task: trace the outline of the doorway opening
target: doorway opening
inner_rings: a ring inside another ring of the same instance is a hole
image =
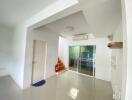
[[[33,53],[32,68],[32,84],[33,84],[40,81],[45,79],[46,69],[46,62],[47,48],[47,43],[45,41],[35,40],[33,42]]]
[[[69,49],[69,68],[70,70],[78,72],[84,74],[91,76],[95,76],[95,56],[96,46],[94,45],[89,45],[85,46],[70,46]]]

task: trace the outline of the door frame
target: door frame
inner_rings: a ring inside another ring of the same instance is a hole
[[[34,45],[35,41],[40,41],[45,42],[45,55],[44,68],[44,80],[46,77],[46,71],[47,57],[47,41],[34,39],[32,42],[32,62],[31,60],[32,65],[31,78],[31,86],[33,83],[33,74],[34,70],[33,66],[34,54],[34,48],[35,46]]]

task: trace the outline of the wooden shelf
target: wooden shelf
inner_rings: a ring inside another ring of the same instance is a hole
[[[112,49],[118,49],[123,48],[123,42],[112,42],[108,44],[108,47]]]

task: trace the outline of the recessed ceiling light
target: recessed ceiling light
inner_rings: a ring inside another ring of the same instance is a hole
[[[78,36],[87,35],[87,33],[82,33],[78,34],[73,34],[73,36]]]
[[[68,26],[65,28],[69,31],[73,31],[74,29],[74,27],[72,26]]]

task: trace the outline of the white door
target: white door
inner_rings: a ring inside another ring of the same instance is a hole
[[[44,79],[45,70],[46,62],[46,42],[37,40],[34,40],[33,45],[34,43],[33,50],[33,63],[32,68],[33,66],[32,71],[32,83],[35,83],[39,81]]]

